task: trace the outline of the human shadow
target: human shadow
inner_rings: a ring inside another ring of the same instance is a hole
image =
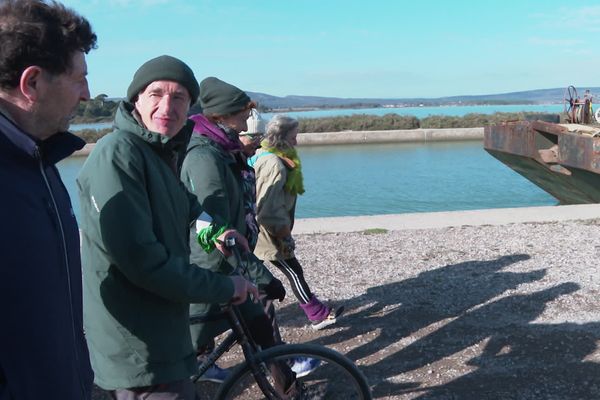
[[[396,355],[406,358],[407,363],[414,363],[414,357],[424,357],[419,348],[445,356],[489,338],[482,351],[468,360],[466,364],[476,369],[442,385],[395,391],[397,395],[422,392],[418,399],[600,399],[600,364],[588,358],[596,349],[600,335],[600,322],[580,324],[569,323],[553,324],[544,324],[532,322],[542,311],[547,303],[579,289],[577,284],[570,282],[560,284],[531,294],[509,296],[479,308],[456,320],[420,341],[418,345],[407,347]],[[454,366],[442,365],[449,368]]]
[[[487,261],[470,261],[446,266],[423,272],[416,277],[368,289],[363,295],[345,301],[349,314],[339,320],[331,334],[313,340],[324,345],[332,345],[348,341],[357,342],[357,338],[361,338],[359,343],[345,354],[353,360],[367,360],[366,365],[362,365],[361,369],[367,376],[376,393],[406,389],[413,386],[405,383],[397,386],[389,386],[388,379],[412,368],[419,368],[419,364],[408,365],[401,362],[404,358],[394,355],[415,339],[410,336],[425,328],[432,331],[437,330],[436,325],[458,317],[474,307],[486,303],[497,296],[522,284],[542,279],[546,272],[542,269],[525,273],[509,272],[501,271],[508,266],[531,258],[525,254],[514,254]],[[443,351],[432,352],[427,362],[432,362],[444,355]],[[368,363],[373,358],[382,358],[380,362]],[[421,336],[429,333],[420,331]],[[455,292],[448,297],[450,291]]]

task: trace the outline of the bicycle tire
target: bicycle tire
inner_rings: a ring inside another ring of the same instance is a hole
[[[296,379],[302,387],[302,395],[294,398],[309,399],[321,399],[368,400],[372,399],[371,391],[366,378],[354,363],[349,359],[336,351],[323,346],[308,344],[288,344],[277,346],[254,354],[256,364],[261,364],[264,381],[273,388],[272,382],[268,370],[265,366],[273,362],[288,362],[299,357],[305,357],[321,360],[320,366],[308,375]],[[266,397],[254,378],[249,361],[245,361],[237,367],[220,387],[215,398],[219,400],[233,400],[238,399],[253,400],[273,397]],[[278,398],[284,399],[289,397],[282,396]]]

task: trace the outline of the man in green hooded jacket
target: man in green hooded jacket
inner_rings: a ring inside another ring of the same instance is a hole
[[[189,229],[203,211],[196,198],[185,189],[178,179],[179,156],[187,146],[193,123],[187,120],[187,112],[199,95],[199,86],[190,68],[178,59],[168,56],[161,56],[147,62],[138,69],[128,89],[127,100],[120,104],[114,123],[114,131],[98,142],[77,179],[81,202],[82,253],[84,270],[84,322],[96,384],[112,393],[115,399],[135,399],[139,398],[192,400],[197,397],[189,377],[197,372],[196,355],[189,329],[189,303],[243,303],[249,293],[259,296],[255,286],[241,277],[220,275],[190,263]],[[234,231],[227,231],[217,238],[221,241],[230,236],[242,237]]]

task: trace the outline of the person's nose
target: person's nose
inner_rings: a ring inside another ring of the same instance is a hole
[[[80,100],[82,101],[86,101],[90,100],[91,96],[87,80],[85,80],[85,82],[81,91],[80,96]]]
[[[162,114],[166,115],[169,113],[173,106],[173,100],[170,95],[166,95],[161,98],[161,99],[159,103],[159,108]]]

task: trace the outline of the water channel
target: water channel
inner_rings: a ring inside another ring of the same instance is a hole
[[[483,150],[481,141],[455,142],[341,145],[337,146],[307,146],[299,148],[305,180],[306,193],[298,198],[297,218],[389,214],[404,213],[537,206],[558,204],[555,199],[495,159]],[[69,158],[59,164],[59,169],[73,200],[75,212],[80,213],[75,183],[76,176],[86,158]]]

